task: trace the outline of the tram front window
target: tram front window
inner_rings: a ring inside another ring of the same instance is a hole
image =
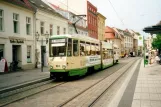
[[[66,56],[66,49],[67,45],[65,41],[65,38],[63,43],[62,41],[64,40],[59,40],[61,39],[57,40],[59,39],[51,41],[50,46],[50,57],[59,57]],[[62,42],[57,42],[60,41]]]

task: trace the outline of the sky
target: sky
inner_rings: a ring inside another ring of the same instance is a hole
[[[144,27],[145,27],[157,24],[160,20],[161,22],[161,0],[89,0],[91,3],[97,7],[98,11],[99,12],[104,15],[107,19],[106,20],[106,26],[115,27],[122,29],[131,29],[135,31],[140,32],[141,34],[146,36],[147,34],[142,31]],[[48,0],[46,1],[55,2],[63,3],[65,4],[64,0]],[[70,8],[72,8],[71,6]]]

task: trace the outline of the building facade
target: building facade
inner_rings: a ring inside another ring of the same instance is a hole
[[[0,3],[0,16],[1,20],[0,25],[1,23],[0,36],[0,57],[4,57],[7,61],[8,62],[8,66],[10,66],[10,63],[14,61],[18,61],[18,66],[24,69],[31,68],[33,68],[35,63],[35,51],[34,42],[34,14],[35,10],[31,7],[29,2],[27,1],[29,0],[1,0]]]
[[[31,2],[33,7],[37,9],[37,11],[35,15],[36,23],[35,21],[36,26],[35,31],[35,54],[36,52],[35,56],[36,66],[40,67],[41,66],[47,66],[49,51],[49,45],[48,38],[53,35],[57,35],[66,34],[68,33],[68,20],[54,10],[48,5],[42,1],[40,0],[32,0]]]
[[[98,39],[101,40],[105,40],[104,36],[105,37],[104,35],[106,34],[104,33],[105,31],[105,23],[106,17],[102,15],[102,14],[98,12],[97,15],[97,21],[98,25],[97,23],[98,27]]]
[[[113,43],[114,52],[118,54],[120,57],[121,55],[121,39],[118,32],[116,32],[113,28],[106,26],[105,31],[105,40],[110,43]]]
[[[125,49],[125,53],[129,55],[131,51],[132,53],[134,51],[133,48],[133,36],[128,30],[124,30],[123,34],[124,32],[124,43]]]
[[[87,19],[88,29],[88,33],[90,37],[98,39],[98,29],[97,22],[98,24],[97,19],[97,8],[92,4],[88,1],[87,2]]]
[[[68,29],[68,34],[77,34],[78,33],[79,34],[88,36],[88,31],[86,21],[83,17],[79,16],[78,16],[75,14],[67,10],[63,9],[59,7],[54,4],[51,4],[50,2],[50,4],[56,12],[60,14],[67,19],[68,19],[68,27],[69,31]],[[75,28],[76,26],[76,30],[73,25],[76,21]],[[77,33],[76,31],[77,28]]]

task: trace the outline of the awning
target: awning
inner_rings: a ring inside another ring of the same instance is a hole
[[[157,34],[161,33],[161,23],[158,24],[153,26],[147,27],[146,27],[142,30],[147,33],[156,34]]]

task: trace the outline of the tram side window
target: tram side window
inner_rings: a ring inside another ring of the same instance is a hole
[[[90,54],[90,49],[91,51],[90,47],[90,43],[88,42],[86,42],[86,48],[85,52],[88,57]]]
[[[91,46],[90,55],[95,55],[96,50],[95,49],[95,44],[93,43],[91,43]]]
[[[73,55],[75,56],[79,56],[79,49],[78,44],[78,40],[73,40]]]
[[[80,56],[85,56],[85,42],[81,41],[80,42]]]
[[[72,56],[72,39],[70,38],[68,38],[68,47],[67,56]]]
[[[98,44],[97,43],[95,47],[96,51],[96,55],[100,55],[100,48]]]
[[[103,49],[103,59],[108,59],[108,50],[104,48]]]

